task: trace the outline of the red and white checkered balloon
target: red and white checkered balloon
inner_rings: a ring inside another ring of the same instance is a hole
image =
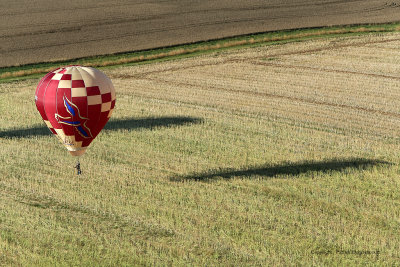
[[[106,124],[110,117],[114,108],[116,99],[115,90],[110,79],[105,74],[98,70],[90,67],[76,66],[69,66],[57,69],[45,75],[38,84],[35,95],[36,106],[44,121],[51,131],[57,136],[72,155],[79,156],[85,153],[86,149],[103,128]]]

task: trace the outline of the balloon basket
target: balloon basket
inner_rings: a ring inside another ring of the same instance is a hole
[[[75,151],[69,151],[72,156],[77,157],[77,161],[75,167],[74,167],[76,170],[77,175],[83,174],[82,173],[80,166],[80,160],[79,162],[80,156],[81,156],[86,152],[86,148],[83,149]]]
[[[74,168],[76,168],[77,172],[77,175],[80,175],[82,172],[80,166],[80,162],[78,157],[76,165]]]

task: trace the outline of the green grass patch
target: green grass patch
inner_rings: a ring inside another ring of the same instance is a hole
[[[247,46],[268,45],[305,40],[311,38],[321,38],[332,37],[340,35],[354,35],[400,31],[400,23],[391,23],[389,24],[376,24],[326,27],[280,31],[254,34],[207,41],[195,43],[143,51],[138,51],[91,57],[62,61],[41,63],[7,67],[0,68],[0,82],[5,82],[30,78],[36,78],[60,66],[73,65],[81,65],[100,68],[130,64],[136,64],[146,62],[150,62],[175,59],[188,56],[194,56],[203,53],[209,53],[214,51]]]

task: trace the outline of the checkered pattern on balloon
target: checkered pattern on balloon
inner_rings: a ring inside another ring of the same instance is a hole
[[[73,156],[79,156],[85,153],[86,149],[94,139],[100,132],[110,118],[114,108],[116,99],[115,90],[111,81],[105,74],[94,68],[78,66],[68,66],[51,71],[42,78],[37,87],[35,95],[35,100],[37,108],[44,121],[52,133],[56,135]]]

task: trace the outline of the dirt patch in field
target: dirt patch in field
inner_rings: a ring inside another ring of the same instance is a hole
[[[68,59],[161,47],[251,33],[297,28],[362,23],[376,23],[400,21],[400,2],[372,1],[290,1],[286,3],[276,0],[267,2],[258,0],[250,1],[201,1],[189,4],[182,0],[150,1],[86,1],[77,3],[65,2],[54,3],[42,0],[33,2],[25,0],[21,2],[6,0],[1,4],[0,19],[0,67],[23,64]]]

